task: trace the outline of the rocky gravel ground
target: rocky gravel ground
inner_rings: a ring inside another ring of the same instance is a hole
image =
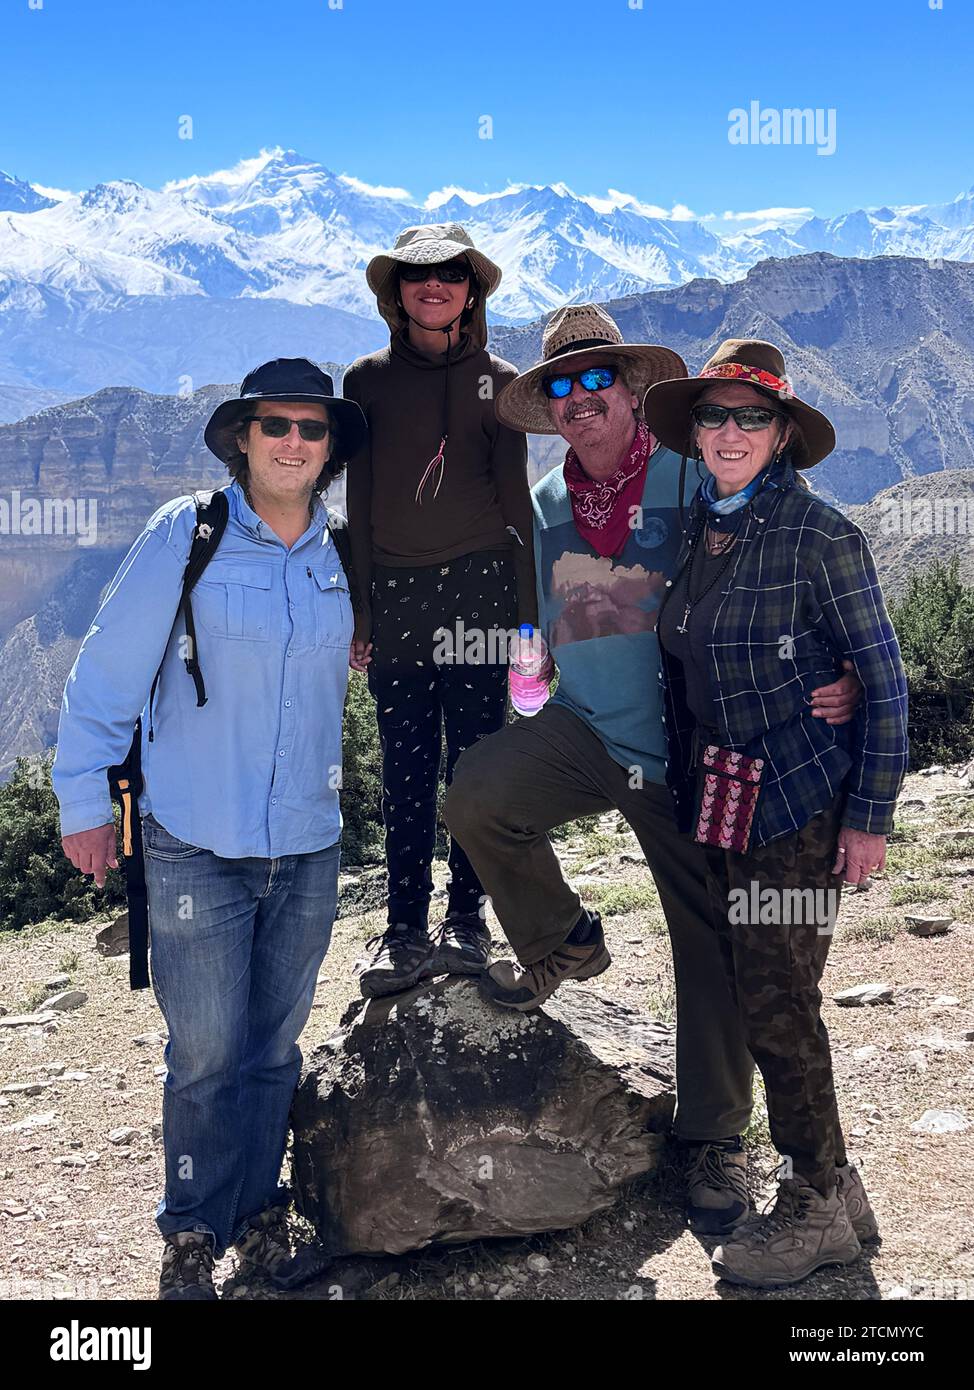
[[[708,1259],[714,1242],[690,1234],[681,1219],[681,1154],[672,1147],[660,1173],[633,1189],[609,1212],[576,1229],[520,1241],[484,1242],[391,1259],[340,1262],[316,1284],[289,1296],[237,1274],[233,1255],[218,1265],[222,1297],[249,1299],[784,1299],[869,1300],[974,1296],[974,783],[955,769],[930,771],[909,777],[886,873],[866,892],[845,894],[823,987],[843,1122],[879,1218],[883,1241],[847,1270],[821,1272],[793,1290],[761,1294],[715,1282]],[[165,1027],[150,992],[129,993],[126,958],[106,958],[95,950],[94,933],[106,920],[81,925],[50,923],[0,936],[0,1299],[155,1297],[161,1246],[152,1217],[164,1176],[160,1132]],[[613,814],[557,842],[568,874],[604,919],[614,966],[596,982],[600,991],[665,1020],[673,1019],[672,969],[661,909],[634,837]],[[340,912],[303,1043],[307,1049],[326,1038],[356,991],[354,964],[383,922],[381,872],[366,868],[343,873]],[[752,1185],[759,1204],[772,1192],[774,1163],[760,1093],[749,1141]],[[834,996],[863,984],[879,984],[881,1003],[839,1006]],[[951,919],[946,932],[922,937],[910,929],[908,917]],[[446,866],[437,864],[438,903]]]

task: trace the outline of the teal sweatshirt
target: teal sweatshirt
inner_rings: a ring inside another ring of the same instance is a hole
[[[562,467],[555,468],[532,488],[539,623],[557,663],[560,681],[551,702],[565,706],[594,729],[612,758],[628,770],[640,769],[644,781],[663,782],[666,756],[656,630],[657,613],[667,584],[675,572],[681,537],[677,499],[681,458],[659,445],[648,460],[641,513],[620,557],[602,557],[577,533]],[[699,481],[691,462],[685,484],[685,503],[688,507]]]

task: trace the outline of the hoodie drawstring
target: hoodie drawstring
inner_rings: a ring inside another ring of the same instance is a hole
[[[459,314],[440,330],[446,335],[446,362],[445,367],[441,438],[437,452],[427,465],[416,491],[414,500],[422,506],[422,495],[427,483],[439,468],[439,473],[433,493],[434,500],[437,495],[445,473],[445,448],[448,436],[450,352],[451,348],[450,335],[452,329],[463,314]],[[418,322],[407,314],[411,322]]]

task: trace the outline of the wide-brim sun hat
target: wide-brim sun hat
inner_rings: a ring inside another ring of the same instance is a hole
[[[359,404],[335,395],[332,377],[308,359],[273,359],[252,370],[241,383],[239,395],[224,401],[216,407],[204,430],[204,443],[225,465],[237,462],[242,457],[237,440],[243,418],[251,407],[264,400],[325,405],[331,414],[338,431],[339,451],[331,456],[330,463],[347,462],[366,441],[368,434],[367,422]]]
[[[546,377],[571,372],[595,351],[606,363],[622,365],[633,392],[641,404],[647,390],[654,382],[687,375],[686,365],[678,354],[661,345],[625,344],[621,331],[610,315],[598,304],[569,305],[556,311],[546,323],[542,338],[542,360],[504,387],[495,400],[497,418],[515,430],[527,433],[559,434],[552,420],[542,385]]]
[[[487,341],[486,299],[498,288],[502,278],[501,268],[475,247],[472,238],[462,225],[455,223],[421,225],[407,228],[399,233],[392,249],[374,256],[366,267],[367,284],[376,296],[380,314],[393,332],[400,331],[406,321],[398,302],[398,269],[401,264],[433,265],[464,257],[474,272],[481,292],[471,313],[468,329],[482,347]]]
[[[728,339],[721,344],[696,377],[659,381],[647,391],[644,401],[644,412],[649,429],[665,445],[678,454],[691,456],[692,407],[708,387],[719,384],[739,384],[752,386],[767,394],[777,396],[777,407],[793,418],[800,428],[804,439],[789,447],[794,465],[798,469],[810,468],[820,462],[834,450],[836,443],[834,427],[825,415],[797,396],[786,372],[783,354],[775,345],[762,340]]]

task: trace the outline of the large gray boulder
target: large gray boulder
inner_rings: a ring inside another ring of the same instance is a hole
[[[482,1001],[474,980],[454,977],[419,986],[408,993],[351,1007],[337,1032],[308,1059],[293,1102],[293,1179],[297,1209],[313,1223],[326,1250],[335,1254],[401,1253],[437,1242],[460,1242],[489,1237],[509,1237],[575,1226],[614,1202],[622,1185],[653,1170],[674,1110],[674,1030],[584,987],[569,982],[537,1013],[504,1011]]]

